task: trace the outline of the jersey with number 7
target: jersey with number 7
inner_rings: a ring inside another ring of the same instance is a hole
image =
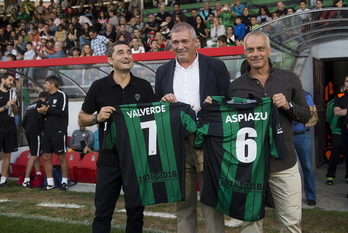
[[[196,131],[197,125],[195,119],[195,113],[188,104],[180,103],[171,104],[164,102],[153,102],[155,103],[134,104],[115,106],[116,110],[109,120],[106,135],[106,148],[111,149],[117,149],[121,166],[126,205],[130,207],[163,203],[177,202],[185,199],[185,184],[184,180],[185,174],[185,156],[184,149],[185,135]]]
[[[198,114],[200,128],[198,130],[195,145],[198,148],[204,141],[204,183],[201,202],[209,206],[213,207],[234,218],[245,221],[256,221],[264,217],[264,197],[265,186],[268,175],[268,169],[269,156],[271,155],[278,159],[284,159],[286,155],[282,129],[279,123],[278,109],[274,107],[270,98],[255,99],[229,98],[214,96],[212,104],[204,104],[201,111]]]

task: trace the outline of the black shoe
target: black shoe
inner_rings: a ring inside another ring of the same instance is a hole
[[[44,186],[44,187],[40,189],[40,191],[44,191],[53,189],[56,187],[53,185],[48,185]]]
[[[30,183],[30,181],[26,181],[28,182],[24,182],[23,181],[22,186],[29,189],[32,189],[32,187]]]
[[[309,206],[315,206],[316,204],[316,200],[308,200],[308,202],[307,202]]]
[[[68,187],[69,186],[65,183],[62,183],[59,188],[59,190],[64,191],[66,191]]]
[[[0,183],[0,187],[6,188],[10,188],[9,184],[6,182],[8,181],[5,182],[1,184]]]

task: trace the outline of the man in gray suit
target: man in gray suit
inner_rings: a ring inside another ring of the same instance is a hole
[[[176,58],[171,60],[157,69],[156,73],[155,94],[162,101],[174,103],[178,101],[186,103],[191,105],[195,111],[199,110],[206,97],[213,95],[226,96],[230,80],[229,74],[223,61],[200,54],[196,51],[197,40],[195,31],[192,26],[186,23],[179,23],[174,26],[171,33],[171,37],[173,49]],[[186,197],[185,201],[178,202],[176,206],[176,212],[178,219],[178,232],[188,232],[192,233],[197,232],[197,202],[196,179],[198,176],[200,184],[200,190],[202,190],[203,182],[203,156],[193,149],[193,135],[188,135],[185,139],[186,167]],[[215,209],[202,204],[202,210],[206,219],[206,232],[212,232],[219,233],[224,232],[224,218],[222,213]]]

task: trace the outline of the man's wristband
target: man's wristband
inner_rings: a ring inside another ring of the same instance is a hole
[[[7,110],[7,108],[5,104],[2,108],[5,110]]]
[[[95,124],[99,123],[97,118],[97,114],[94,114],[93,123],[94,124]]]

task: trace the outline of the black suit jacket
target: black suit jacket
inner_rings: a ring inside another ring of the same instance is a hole
[[[227,96],[230,79],[229,73],[224,62],[220,60],[200,54],[198,52],[199,60],[200,89],[200,93],[201,105],[207,96]],[[161,99],[165,94],[171,93],[175,94],[173,90],[173,84],[174,72],[176,63],[176,59],[173,59],[168,62],[157,69],[156,74],[155,90],[155,94],[156,98]]]

